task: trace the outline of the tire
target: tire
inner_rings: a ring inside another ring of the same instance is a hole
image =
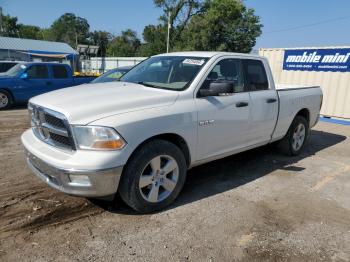
[[[309,126],[307,121],[304,117],[297,115],[294,119],[285,137],[280,141],[279,146],[281,148],[282,152],[288,155],[293,156],[299,155],[302,151],[305,145],[305,143],[308,137],[309,130]]]
[[[0,110],[8,109],[12,106],[13,102],[13,100],[11,94],[5,90],[0,89]]]
[[[143,213],[149,213],[163,209],[172,203],[176,199],[183,187],[186,178],[187,168],[185,157],[180,149],[175,145],[167,141],[156,139],[145,144],[135,152],[124,168],[121,180],[119,186],[119,194],[126,204],[138,212]]]

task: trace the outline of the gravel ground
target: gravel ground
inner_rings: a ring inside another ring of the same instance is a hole
[[[311,133],[304,153],[298,157],[287,157],[282,155],[272,146],[256,149],[195,168],[190,171],[185,187],[177,201],[165,211],[149,215],[138,215],[118,200],[114,204],[71,197],[50,188],[33,175],[26,166],[19,136],[28,126],[27,112],[23,108],[0,112],[0,261],[164,261],[350,261],[350,127],[320,122]]]

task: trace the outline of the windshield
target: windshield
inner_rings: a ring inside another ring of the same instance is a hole
[[[139,83],[140,84],[151,87],[173,90],[183,90],[188,87],[188,86],[208,59],[209,58],[197,57],[175,56],[156,56],[148,59],[137,65],[127,73],[120,78],[120,81]]]
[[[26,66],[23,64],[18,64],[16,65],[4,73],[5,74],[9,76],[17,76],[19,73],[20,72],[24,70],[25,68],[26,70]]]
[[[128,69],[113,69],[108,71],[99,77],[90,82],[93,83],[99,83],[108,82],[119,81],[119,78],[127,72],[130,70]]]
[[[0,72],[2,73],[6,72],[11,68],[17,64],[19,63],[13,62],[3,62],[1,63],[0,64]]]

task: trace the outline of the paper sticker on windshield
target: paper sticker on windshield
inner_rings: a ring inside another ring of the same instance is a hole
[[[186,59],[181,63],[186,64],[194,65],[198,65],[200,66],[204,64],[205,60],[201,59],[202,60],[196,59]]]
[[[23,69],[26,69],[26,66],[25,65],[21,65],[22,70]]]

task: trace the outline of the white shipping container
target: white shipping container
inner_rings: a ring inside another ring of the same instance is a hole
[[[309,85],[320,85],[323,91],[323,105],[321,111],[321,115],[340,118],[350,119],[350,72],[337,72],[311,71],[283,70],[283,63],[285,50],[310,49],[331,49],[350,48],[350,46],[336,47],[314,47],[292,48],[263,48],[259,49],[259,55],[266,57],[269,61],[276,84]]]

